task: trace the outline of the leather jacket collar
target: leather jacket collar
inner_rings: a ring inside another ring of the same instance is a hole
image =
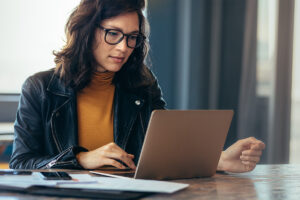
[[[53,73],[49,82],[48,87],[47,85],[47,90],[55,95],[61,96],[70,97],[73,95],[74,95],[74,91],[71,87],[67,86],[63,83],[62,82],[59,78],[57,74]]]

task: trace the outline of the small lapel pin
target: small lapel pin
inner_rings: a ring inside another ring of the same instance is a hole
[[[138,107],[141,103],[140,100],[136,100],[135,103]]]

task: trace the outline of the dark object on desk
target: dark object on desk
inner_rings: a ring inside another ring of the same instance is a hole
[[[104,199],[109,199],[113,200],[114,199],[121,200],[134,199],[138,199],[142,197],[147,196],[154,193],[136,192],[130,192],[106,190],[86,189],[81,189],[75,188],[77,189],[67,188],[60,188],[48,186],[32,186],[24,189],[24,188],[13,187],[11,186],[0,185],[0,192],[5,192],[24,193],[34,195],[52,196],[63,197],[87,198]]]
[[[31,171],[21,170],[13,170],[7,169],[9,170],[0,170],[0,175],[31,175],[32,173]]]
[[[72,178],[71,175],[70,177],[68,173],[64,172],[40,172],[40,173],[42,176],[44,180],[72,180]]]
[[[115,172],[120,171],[122,172],[127,171],[135,171],[133,170],[129,167],[127,167],[124,169],[120,169],[113,166],[104,166],[99,168],[98,169],[98,170],[105,171]],[[126,164],[123,165],[126,166]],[[119,160],[118,162],[120,162]]]
[[[229,174],[225,171],[220,170],[216,170],[216,173],[219,174],[225,174],[223,175]]]

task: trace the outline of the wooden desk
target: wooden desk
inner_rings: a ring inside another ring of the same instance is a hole
[[[255,170],[249,173],[237,174],[228,174],[226,175],[218,174],[211,178],[196,179],[180,181],[182,182],[191,184],[191,186],[185,190],[172,195],[155,195],[145,199],[149,200],[160,199],[176,200],[183,199],[223,199],[239,199],[248,200],[260,199],[264,200],[268,199],[272,200],[279,199],[289,200],[290,199],[300,199],[300,165],[258,165]]]
[[[268,199],[272,200],[279,199],[283,199],[287,200],[294,199],[300,199],[300,165],[258,165],[256,169],[253,172],[241,174],[218,174],[211,178],[203,178],[193,179],[177,180],[177,182],[186,183],[190,184],[189,188],[170,195],[162,194],[158,194],[143,198],[143,200],[156,200],[160,199],[165,200],[187,200],[216,199],[228,199],[232,200],[236,199],[238,200],[242,199],[246,200],[261,199]],[[0,193],[0,196],[10,198],[15,200],[22,199],[61,199],[58,198],[35,196],[7,193]],[[87,173],[85,170],[80,173]]]

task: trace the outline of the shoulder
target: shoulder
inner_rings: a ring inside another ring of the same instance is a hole
[[[41,82],[45,83],[49,82],[54,74],[54,68],[52,69],[50,69],[46,71],[43,71],[36,73],[26,79],[34,82]]]
[[[46,90],[47,87],[50,81],[54,75],[54,69],[49,69],[49,70],[36,73],[28,77],[23,84],[22,89],[22,93],[25,92],[33,92],[31,91],[43,92],[40,90]]]
[[[151,82],[150,80],[151,84],[147,87],[145,88],[147,92],[150,96],[162,96],[162,92],[156,76],[152,70],[148,68],[149,78],[150,76]]]

